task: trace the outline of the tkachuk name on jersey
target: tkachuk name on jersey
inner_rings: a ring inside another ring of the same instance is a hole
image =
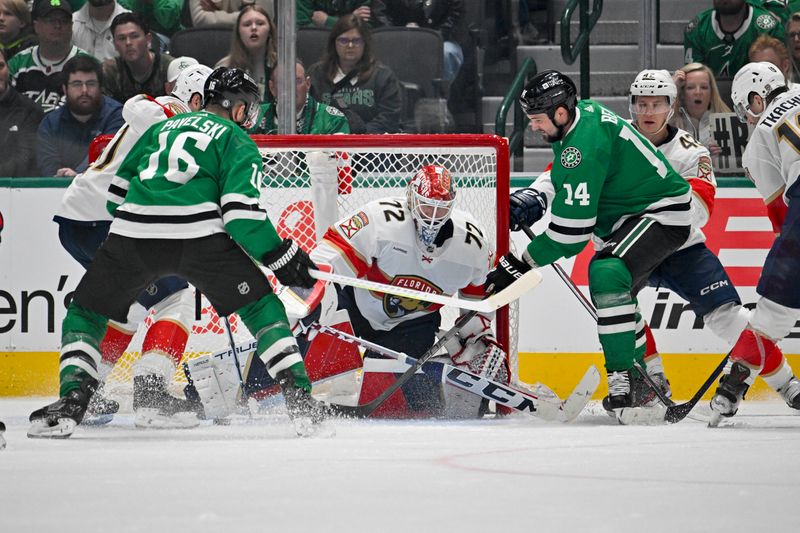
[[[770,127],[777,123],[785,113],[795,108],[800,105],[800,95],[796,95],[776,105],[767,117],[763,119],[761,123]]]
[[[199,116],[189,116],[191,117],[178,118],[166,121],[160,131],[166,131],[179,128],[183,126],[191,126],[217,140],[228,130],[227,126],[203,118]]]

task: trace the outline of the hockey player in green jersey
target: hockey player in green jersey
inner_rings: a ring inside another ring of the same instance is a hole
[[[520,101],[531,122],[531,128],[552,144],[554,155],[551,177],[555,193],[551,207],[551,220],[546,231],[529,244],[521,260],[509,253],[487,277],[487,292],[501,290],[527,271],[579,253],[591,239],[597,251],[589,267],[589,286],[592,299],[598,311],[598,331],[606,362],[609,390],[604,405],[608,410],[641,404],[649,390],[634,366],[634,359],[644,364],[644,330],[635,295],[644,287],[651,272],[685,242],[690,232],[690,188],[687,182],[673,170],[663,155],[625,120],[592,100],[576,101],[576,89],[572,80],[559,72],[550,70],[536,75],[523,91]],[[519,199],[530,210],[546,210],[546,197],[529,188],[532,193]]]
[[[59,401],[32,412],[29,437],[69,437],[82,418],[98,383],[99,346],[108,318],[124,322],[129,306],[143,289],[162,276],[177,275],[186,279],[205,294],[222,317],[237,312],[258,343],[257,351],[271,376],[281,385],[289,413],[299,432],[312,429],[326,416],[325,408],[310,396],[310,383],[283,307],[253,258],[268,266],[283,285],[309,287],[315,282],[307,270],[314,265],[305,252],[289,239],[281,240],[267,216],[257,187],[262,165],[259,149],[244,131],[257,117],[259,97],[257,85],[244,71],[221,67],[211,74],[205,84],[204,111],[179,115],[151,126],[136,143],[120,167],[109,188],[108,210],[114,215],[109,234],[77,288],[63,323]],[[163,380],[160,391],[149,390],[153,394],[167,394]]]

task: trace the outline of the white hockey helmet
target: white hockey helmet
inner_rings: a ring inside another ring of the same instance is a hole
[[[735,74],[732,85],[731,96],[736,114],[740,121],[747,122],[747,113],[756,118],[761,115],[750,111],[752,94],[756,94],[762,97],[765,101],[772,92],[781,87],[786,87],[785,75],[774,65],[768,62],[753,62],[745,65]]]
[[[665,124],[672,116],[674,104],[677,98],[677,88],[670,74],[667,70],[642,70],[636,77],[630,87],[629,111],[632,120],[635,121],[636,117],[635,101],[637,96],[663,96],[667,97],[669,108],[669,114],[666,119]]]
[[[209,67],[201,64],[197,64],[188,67],[180,72],[175,82],[175,87],[173,88],[172,95],[184,102],[188,104],[194,94],[198,93],[203,99],[204,93],[204,88],[206,80],[213,70]]]
[[[455,184],[448,170],[439,165],[426,165],[419,169],[407,185],[407,205],[415,224],[420,242],[426,249],[432,249],[438,232],[451,216],[456,195]]]

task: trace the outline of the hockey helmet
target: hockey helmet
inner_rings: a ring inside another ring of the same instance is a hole
[[[669,112],[665,122],[665,125],[673,115],[673,106],[677,97],[677,88],[671,76],[667,70],[643,70],[636,77],[630,87],[630,93],[629,110],[632,121],[636,121],[636,115],[642,113],[637,109],[636,102],[636,97],[641,96],[664,96],[667,98],[668,108],[663,112]],[[656,111],[659,113],[663,111]]]
[[[736,73],[732,85],[731,96],[736,114],[740,121],[747,122],[747,113],[756,118],[761,116],[750,111],[751,105],[751,99],[753,95],[760,95],[765,101],[765,107],[771,93],[778,89],[787,87],[784,74],[774,65],[768,62],[753,62],[747,64]]]
[[[556,110],[560,106],[564,106],[572,117],[577,100],[577,91],[574,82],[567,76],[555,70],[546,70],[537,74],[528,82],[520,96],[520,103],[523,110],[527,115],[546,113],[552,121]]]
[[[437,235],[442,227],[450,218],[456,195],[455,184],[449,171],[440,165],[426,165],[419,169],[407,185],[407,205],[415,224],[420,242],[428,249],[432,248]]]
[[[245,119],[238,125],[244,129],[248,129],[255,125],[259,112],[259,106],[261,97],[259,89],[252,77],[244,71],[236,68],[218,67],[207,78],[204,90],[204,108],[211,104],[216,104],[231,112],[237,103],[245,103]]]
[[[197,64],[188,67],[180,72],[175,81],[175,85],[172,91],[172,95],[188,105],[194,94],[200,94],[202,100],[205,92],[205,83],[207,79],[212,72],[211,68],[205,65]]]

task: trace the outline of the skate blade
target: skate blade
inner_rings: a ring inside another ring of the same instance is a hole
[[[200,422],[195,413],[187,412],[180,412],[170,416],[162,414],[158,409],[150,408],[140,408],[134,412],[134,425],[139,428],[150,429],[189,429],[199,426]]]
[[[32,422],[27,434],[28,438],[65,439],[71,436],[74,431],[77,424],[72,418],[58,418],[56,425],[49,425],[45,419],[39,419]]]

